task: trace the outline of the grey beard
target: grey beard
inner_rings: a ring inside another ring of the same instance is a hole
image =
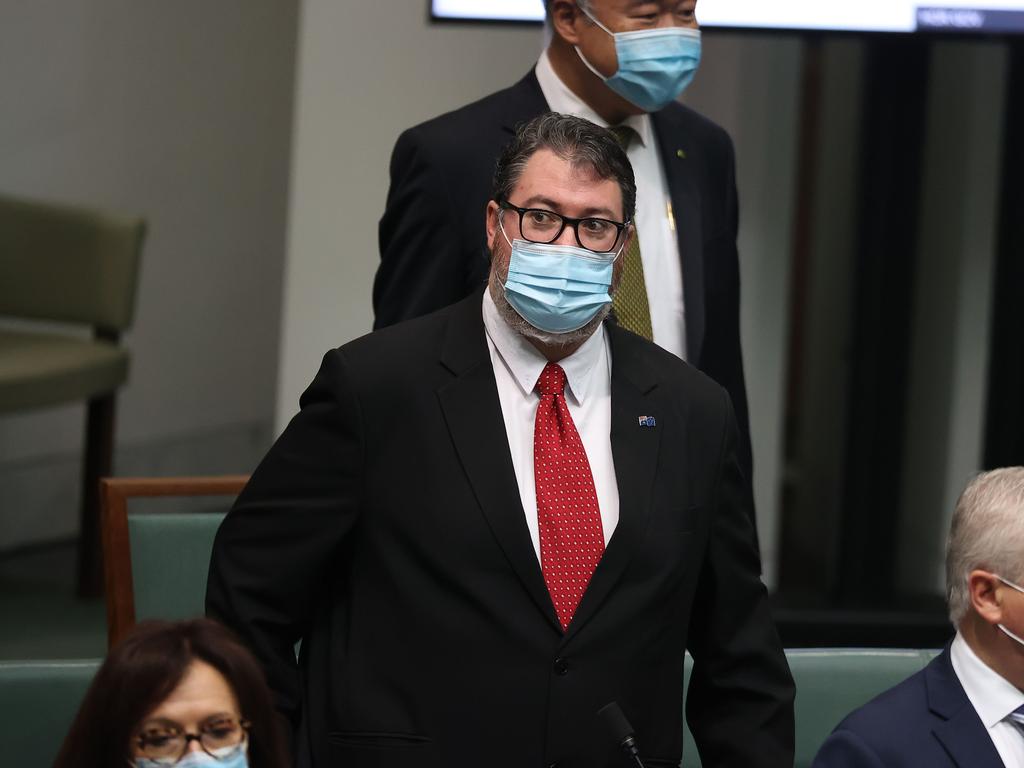
[[[525,338],[556,349],[569,347],[580,344],[592,335],[608,315],[611,309],[610,303],[601,308],[595,316],[588,323],[576,330],[562,333],[553,333],[541,330],[532,325],[515,310],[506,298],[502,280],[492,268],[489,277],[488,284],[489,292],[501,317],[512,330]]]

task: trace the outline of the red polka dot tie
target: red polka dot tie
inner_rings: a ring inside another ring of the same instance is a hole
[[[597,496],[589,463],[581,440],[569,413],[564,395],[566,375],[558,364],[547,363],[535,387],[540,395],[535,424],[534,452],[535,478],[542,572],[563,630],[567,628],[604,550],[604,540]]]

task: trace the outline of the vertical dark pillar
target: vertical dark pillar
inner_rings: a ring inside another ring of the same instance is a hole
[[[984,464],[986,468],[1024,464],[1024,42],[1016,38],[1011,44],[1011,60],[1007,87],[998,238],[991,322],[990,355]]]
[[[804,393],[801,378],[804,365],[808,290],[812,258],[814,210],[820,142],[823,76],[823,41],[821,37],[810,37],[805,41],[802,53],[798,146],[788,321],[783,452],[786,466],[799,464],[800,455],[799,437]],[[806,591],[807,585],[821,584],[820,575],[827,570],[823,561],[832,555],[821,543],[820,528],[797,513],[799,487],[790,473],[783,473],[781,493],[782,529],[780,537],[779,592],[798,594]]]
[[[876,37],[866,47],[859,212],[859,236],[851,283],[853,287],[850,385],[844,490],[841,504],[840,565],[835,597],[842,606],[874,605],[893,590],[899,516],[913,294],[925,128],[930,43],[919,38]]]

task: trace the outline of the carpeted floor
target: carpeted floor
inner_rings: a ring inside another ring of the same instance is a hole
[[[106,651],[106,620],[103,599],[81,600],[74,596],[75,542],[68,542],[42,546],[11,554],[0,555],[0,659],[65,659],[102,657]]]

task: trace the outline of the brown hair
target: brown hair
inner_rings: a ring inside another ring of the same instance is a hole
[[[201,618],[179,622],[149,621],[139,624],[132,633],[110,652],[93,681],[60,750],[53,768],[107,768],[124,765],[131,760],[130,741],[141,720],[175,690],[193,660],[203,661],[219,671],[228,682],[238,700],[242,716],[251,723],[248,752],[250,768],[285,768],[288,764],[279,718],[275,713],[262,670],[252,654],[224,627],[209,619]]]
[[[636,186],[632,167],[624,149],[611,131],[582,118],[548,111],[516,127],[516,135],[504,148],[496,164],[492,185],[493,199],[500,204],[509,202],[508,198],[531,157],[544,148],[570,163],[573,168],[590,170],[598,179],[615,181],[620,189],[624,220],[631,221],[635,212]]]

